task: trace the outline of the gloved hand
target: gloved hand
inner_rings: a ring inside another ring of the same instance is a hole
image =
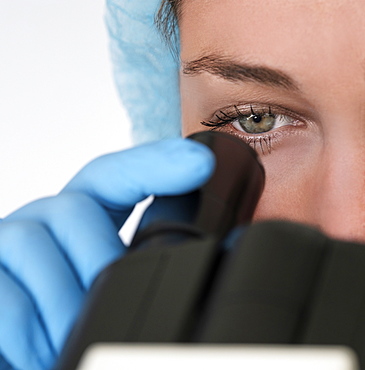
[[[195,190],[208,179],[214,167],[213,155],[205,146],[192,140],[170,139],[163,141],[104,156],[93,161],[80,171],[58,196],[42,199],[29,204],[0,221],[0,353],[13,369],[35,370],[52,368],[83,302],[84,297],[98,273],[107,265],[123,255],[126,250],[117,233],[136,203],[151,195],[176,195]],[[0,362],[0,369],[7,368],[5,362]]]

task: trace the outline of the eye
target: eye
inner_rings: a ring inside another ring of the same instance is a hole
[[[307,124],[295,114],[281,107],[276,107],[272,111],[271,107],[266,108],[254,107],[252,105],[239,107],[235,106],[224,110],[220,110],[214,116],[214,120],[204,121],[201,124],[212,128],[212,130],[218,129],[228,131],[234,134],[234,130],[245,141],[255,149],[260,147],[262,154],[266,154],[271,153],[273,145],[278,138],[283,132],[279,129],[285,127],[286,131],[295,128],[305,128]]]
[[[233,127],[240,131],[243,131],[249,134],[259,134],[271,131],[272,130],[293,123],[294,119],[285,115],[281,114],[273,114],[270,107],[268,112],[263,112],[259,113],[255,112],[251,105],[250,110],[250,114],[243,114],[239,112],[237,107],[237,118],[231,117],[231,123]],[[229,115],[225,115],[227,119]]]

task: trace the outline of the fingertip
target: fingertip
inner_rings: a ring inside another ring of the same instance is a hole
[[[146,148],[143,146],[136,148],[140,153],[144,155],[144,160],[154,164],[155,170],[160,164],[164,166],[168,173],[177,175],[181,178],[182,174],[184,173],[192,179],[195,178],[198,185],[209,178],[214,171],[216,162],[214,154],[209,147],[197,141],[187,138],[172,138],[146,144],[151,148]]]
[[[154,161],[154,178],[150,177],[149,186],[149,191],[156,195],[176,195],[192,191],[203,185],[211,176],[215,168],[215,157],[212,151],[205,145],[194,140],[178,138],[179,139],[171,139],[163,140],[151,145],[157,145],[153,149],[157,155],[156,161]]]
[[[179,161],[179,162],[191,164],[197,163],[198,166],[204,166],[209,173],[212,172],[215,166],[215,156],[211,149],[206,145],[192,139],[186,138],[177,138],[173,139],[169,139],[160,141],[161,149],[164,150],[171,160]]]
[[[187,155],[183,158],[186,164],[187,164],[191,167],[197,182],[197,186],[200,186],[204,183],[210,178],[214,171],[216,163],[216,158],[212,150],[208,146],[204,144],[189,138],[185,138],[187,139],[183,139],[184,143],[187,147]]]
[[[91,162],[75,176],[63,191],[73,191],[85,193],[107,208],[120,211],[125,211],[150,195],[177,195],[195,190],[204,184],[209,179],[215,168],[215,157],[211,150],[203,144],[190,139],[175,138],[152,142],[123,151],[102,156]]]
[[[216,161],[216,160],[215,156],[213,152],[208,146],[204,144],[189,138],[187,138],[183,140],[186,141],[191,147],[191,151],[194,155],[198,155],[203,163],[207,166],[206,167],[210,174],[211,174],[215,167]]]

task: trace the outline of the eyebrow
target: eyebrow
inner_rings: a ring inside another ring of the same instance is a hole
[[[207,72],[211,74],[232,82],[254,82],[275,87],[279,87],[290,90],[299,90],[298,86],[290,76],[279,70],[263,66],[246,63],[237,62],[230,58],[226,57],[212,55],[208,55],[192,61],[186,62],[182,64],[182,73],[185,75],[197,75],[203,72]]]

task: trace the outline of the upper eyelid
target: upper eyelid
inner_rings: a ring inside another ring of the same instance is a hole
[[[307,120],[297,113],[277,105],[265,104],[251,103],[249,104],[237,104],[225,107],[218,110],[214,112],[213,116],[206,120],[209,122],[217,120],[217,115],[222,114],[227,117],[233,120],[241,116],[247,115],[247,113],[252,114],[251,109],[253,109],[255,114],[261,114],[270,113],[276,115],[286,115],[295,119],[302,121]]]

